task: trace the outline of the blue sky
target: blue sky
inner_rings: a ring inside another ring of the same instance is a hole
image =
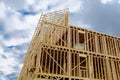
[[[70,12],[69,24],[73,24],[77,26],[84,27],[93,30],[109,34],[114,35],[120,37],[120,0],[66,0],[68,1],[64,0],[0,0],[0,80],[17,80],[17,77],[22,67],[24,58],[34,32],[41,14],[41,12],[45,13],[66,8],[69,8]]]

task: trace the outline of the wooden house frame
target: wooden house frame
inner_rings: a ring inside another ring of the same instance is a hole
[[[57,11],[50,13],[46,14],[42,14],[37,27],[29,48],[26,55],[24,62],[24,64],[19,77],[20,80],[119,80],[120,78],[120,38],[118,37],[113,36],[93,31],[68,24],[69,16],[69,12],[68,8],[63,10]]]

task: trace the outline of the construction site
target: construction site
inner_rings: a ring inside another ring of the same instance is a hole
[[[110,35],[89,30],[78,26],[70,25],[69,22],[69,9],[63,9],[65,10],[61,10],[45,14],[41,14],[38,24],[30,44],[26,54],[23,67],[19,76],[19,80],[120,80],[120,38],[115,36]]]

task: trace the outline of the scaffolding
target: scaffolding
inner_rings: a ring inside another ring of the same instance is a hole
[[[20,80],[119,80],[120,76],[120,38],[115,36],[107,35],[102,33],[96,32],[86,29],[75,26],[69,25],[68,22],[69,15],[69,11],[68,9],[64,9],[64,10],[57,11],[50,13],[46,14],[42,14],[35,32],[28,50],[24,61],[24,64],[19,77]]]

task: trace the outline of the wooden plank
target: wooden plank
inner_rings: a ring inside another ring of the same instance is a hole
[[[84,79],[90,80],[88,79],[99,80],[118,80],[120,76],[120,38],[118,37],[113,36],[100,33],[82,28],[81,28],[77,26],[68,25],[68,11],[64,10],[48,14],[43,14],[45,15],[41,16],[42,20],[39,21],[37,28],[33,37],[29,48],[25,57],[24,64],[20,74],[20,79],[24,80],[28,80],[35,77],[40,79],[42,77],[49,79],[56,79],[67,80],[65,79],[73,80]],[[85,58],[85,61],[83,61],[83,66],[80,66],[81,63],[80,63],[83,58]],[[84,49],[82,49],[81,51],[79,43],[80,44],[83,44]],[[79,37],[79,33],[84,35],[84,37]],[[84,40],[84,42],[80,43],[79,40]],[[30,72],[29,69],[33,71]]]
[[[112,71],[113,79],[116,80],[117,80],[117,77],[115,69],[115,65],[113,60],[111,60]]]
[[[108,80],[112,80],[112,76],[111,72],[110,63],[108,59],[109,58],[106,58],[106,62],[107,72]]]

